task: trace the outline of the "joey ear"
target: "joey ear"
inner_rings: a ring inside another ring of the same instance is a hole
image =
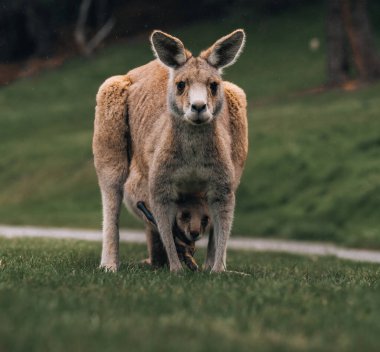
[[[205,51],[201,53],[201,57],[207,60],[209,64],[219,69],[225,67],[232,65],[237,59],[241,53],[245,43],[245,33],[243,29],[239,29],[225,36],[216,41],[210,48]]]
[[[186,51],[183,44],[179,39],[161,31],[155,30],[152,34],[150,40],[151,40],[152,48],[154,52],[156,57],[164,64],[172,68],[177,68],[183,65],[187,60]]]

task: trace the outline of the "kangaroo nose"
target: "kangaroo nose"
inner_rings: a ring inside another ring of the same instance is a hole
[[[195,112],[201,113],[202,112],[205,110],[206,110],[206,104],[205,104],[202,102],[194,102],[191,106],[191,110]]]
[[[199,232],[197,231],[191,231],[190,233],[191,237],[195,240],[198,239],[199,235]]]

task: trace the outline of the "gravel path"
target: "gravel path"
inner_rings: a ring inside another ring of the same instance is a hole
[[[270,252],[279,252],[303,255],[330,256],[334,256],[342,259],[365,262],[380,263],[380,251],[351,249],[340,247],[330,244],[286,240],[247,238],[232,236],[229,241],[229,249]],[[40,237],[100,241],[101,239],[101,231],[97,230],[70,229],[66,228],[44,228],[25,226],[14,226],[0,225],[0,236],[9,238],[24,237]],[[143,232],[136,230],[121,230],[120,235],[121,241],[136,243],[145,243],[145,237]],[[201,239],[196,246],[205,247],[207,243],[207,239]]]

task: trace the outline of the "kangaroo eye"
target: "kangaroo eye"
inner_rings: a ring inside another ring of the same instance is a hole
[[[184,221],[189,221],[191,219],[191,215],[190,212],[186,211],[184,211],[183,213],[182,211],[181,218]]]
[[[184,81],[179,81],[177,84],[177,90],[179,94],[182,94],[185,88],[186,84]]]
[[[210,88],[212,95],[216,95],[216,92],[217,94],[219,84],[216,82],[211,82],[210,84]]]
[[[209,221],[209,217],[208,216],[204,216],[201,221],[202,222],[202,226],[206,227],[207,226]]]

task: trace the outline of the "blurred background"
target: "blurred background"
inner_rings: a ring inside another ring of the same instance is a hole
[[[239,235],[324,241],[359,247],[380,248],[380,83],[380,2],[375,0],[255,0],[201,0],[197,1],[153,0],[0,0],[0,223],[6,224],[101,228],[101,202],[92,160],[91,144],[96,91],[100,84],[109,76],[126,72],[153,59],[148,37],[152,29],[162,29],[182,39],[186,47],[196,54],[222,36],[237,28],[245,28],[248,37],[245,50],[236,64],[225,71],[225,78],[243,87],[247,93],[250,131],[250,154],[238,194],[233,234]],[[122,227],[135,227],[139,225],[125,210],[122,214]]]

